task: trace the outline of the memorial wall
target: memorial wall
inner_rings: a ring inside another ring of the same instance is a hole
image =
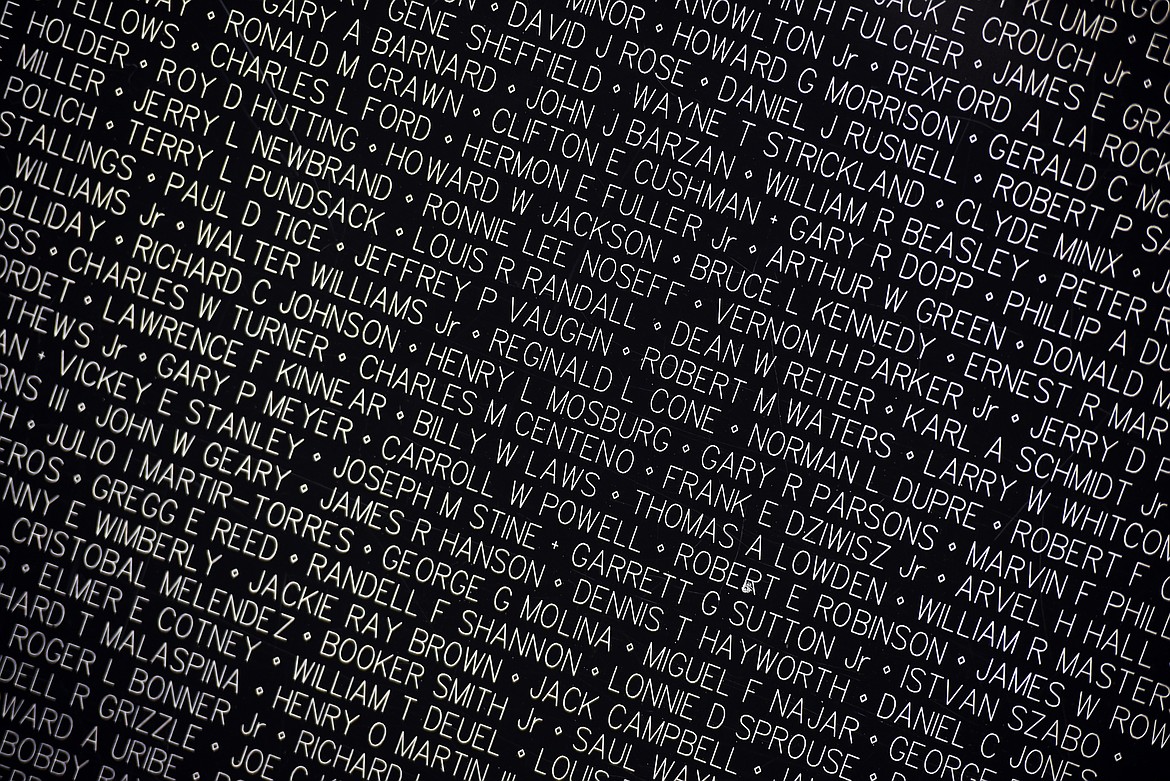
[[[632,0],[368,0],[0,0],[0,308],[0,780],[421,781],[1078,781],[1160,777],[1170,729],[1170,1]]]

